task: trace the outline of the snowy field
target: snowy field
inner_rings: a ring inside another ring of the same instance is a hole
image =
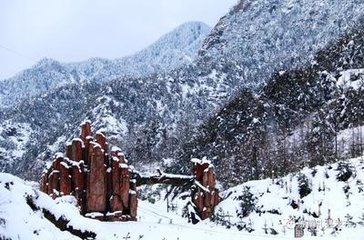
[[[32,199],[38,208],[45,209],[52,213],[55,217],[67,219],[67,225],[79,230],[92,232],[97,235],[91,239],[173,240],[207,239],[211,240],[232,239],[293,239],[294,233],[291,219],[295,219],[299,222],[309,224],[315,221],[321,224],[317,229],[317,237],[313,237],[309,231],[305,230],[305,235],[302,239],[341,239],[360,240],[364,239],[364,166],[363,159],[359,158],[347,161],[353,173],[346,181],[338,181],[337,176],[339,172],[337,163],[331,165],[302,170],[312,191],[302,198],[300,198],[298,174],[291,174],[283,178],[273,180],[269,179],[249,182],[230,189],[222,193],[224,199],[217,207],[215,212],[223,211],[229,215],[229,228],[223,224],[207,220],[194,225],[187,223],[187,219],[181,217],[181,209],[189,199],[172,201],[176,206],[175,211],[167,211],[163,195],[153,204],[147,201],[139,201],[138,212],[138,222],[106,222],[85,218],[80,215],[72,197],[64,197],[55,201],[46,195],[38,191],[36,183],[30,183],[6,173],[0,173],[0,239],[80,239],[66,231],[62,231],[45,218],[43,213],[39,210],[33,210],[26,200]],[[251,194],[249,199],[253,199],[255,208],[246,217],[237,217],[241,211],[242,196],[246,193],[247,186]],[[240,232],[236,226],[243,223],[247,225]],[[296,208],[291,207],[294,200],[297,204]],[[277,235],[271,234],[273,228]],[[330,215],[331,222],[326,221]],[[255,229],[249,233],[248,228]],[[337,231],[333,230],[338,225]]]

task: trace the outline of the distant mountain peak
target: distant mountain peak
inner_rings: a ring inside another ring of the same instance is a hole
[[[60,65],[62,64],[58,61],[54,59],[45,57],[46,58],[43,58],[36,63],[33,67],[36,68],[51,66],[56,65]]]
[[[209,32],[211,28],[203,22],[188,22],[181,25],[169,33],[164,35],[151,45],[133,55],[126,57],[112,60],[103,58],[95,57],[82,62],[62,63],[51,58],[43,58],[31,68],[23,71],[13,77],[0,82],[0,106],[4,105],[10,107],[26,98],[31,97],[70,83],[88,81],[107,82],[114,79],[126,77],[133,78],[144,77],[156,73],[167,72],[192,62],[197,55],[198,50],[202,45],[203,40]]]

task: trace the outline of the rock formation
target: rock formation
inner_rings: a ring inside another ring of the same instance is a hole
[[[117,221],[136,220],[137,206],[136,185],[131,177],[132,175],[124,155],[119,148],[112,148],[110,158],[108,152],[108,144],[104,132],[98,131],[94,137],[92,136],[91,123],[87,121],[81,124],[80,138],[76,138],[72,140],[71,144],[67,145],[65,156],[59,153],[55,155],[52,165],[42,176],[41,181],[41,191],[45,192],[54,198],[65,195],[72,195],[76,198],[81,211],[84,215],[89,217],[107,221]]]
[[[219,198],[218,191],[215,187],[216,183],[214,169],[210,162],[203,160],[194,160],[193,175],[187,176],[183,175],[167,174],[158,170],[158,175],[146,176],[142,176],[132,168],[128,166],[128,162],[120,148],[116,147],[112,147],[110,151],[106,137],[104,132],[98,131],[94,138],[91,129],[91,123],[87,121],[81,124],[81,128],[80,137],[73,139],[71,143],[66,146],[66,151],[65,156],[61,153],[55,154],[52,164],[42,175],[40,186],[41,190],[54,198],[66,195],[73,195],[77,200],[78,205],[82,214],[88,217],[106,221],[135,221],[137,218],[137,208],[138,204],[136,188],[141,185],[150,184],[167,184],[177,186],[188,186],[191,188],[192,200],[195,206],[196,213],[203,219],[208,218],[213,212],[214,208],[219,202]]]
[[[193,159],[194,164],[193,170],[193,174],[195,178],[195,183],[197,187],[193,189],[192,194],[193,203],[195,204],[196,211],[199,215],[202,220],[207,219],[213,212],[215,207],[220,201],[218,190],[216,187],[216,180],[214,170],[214,166],[209,162],[211,161]]]

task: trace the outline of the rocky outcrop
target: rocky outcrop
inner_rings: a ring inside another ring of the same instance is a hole
[[[89,217],[107,221],[115,221],[136,220],[137,212],[137,203],[136,186],[135,182],[131,177],[130,170],[124,155],[119,148],[112,148],[110,157],[108,153],[108,143],[104,132],[98,131],[94,138],[92,134],[90,121],[85,121],[81,126],[80,138],[76,138],[72,140],[71,144],[67,145],[65,157],[62,153],[56,154],[50,168],[42,174],[41,183],[41,191],[47,193],[54,198],[65,195],[72,195],[76,198],[81,211],[84,215]]]
[[[192,194],[193,203],[195,204],[196,211],[199,215],[202,220],[207,219],[213,212],[215,207],[220,201],[218,189],[216,187],[216,180],[215,176],[214,167],[209,161],[203,160],[198,160],[193,160],[194,164],[193,170],[193,174],[195,177],[195,184],[198,188],[193,189]]]
[[[214,169],[213,165],[209,161],[203,160],[194,160],[193,174],[188,176],[165,173],[159,170],[157,175],[152,175],[148,176],[142,175],[128,166],[128,162],[120,148],[113,146],[109,152],[108,144],[104,131],[98,131],[94,138],[91,129],[91,123],[87,121],[81,124],[80,137],[73,139],[71,143],[67,145],[65,156],[61,153],[56,154],[50,167],[43,173],[40,184],[41,190],[54,198],[66,195],[73,195],[77,200],[81,213],[88,217],[106,221],[135,221],[137,218],[137,208],[138,204],[136,188],[141,185],[150,184],[164,184],[187,187],[191,189],[191,196],[197,213],[201,219],[207,219],[213,212],[214,208],[220,201],[216,185]]]

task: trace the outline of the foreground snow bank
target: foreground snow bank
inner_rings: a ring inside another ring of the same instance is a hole
[[[49,196],[37,190],[33,183],[26,182],[9,174],[0,173],[0,239],[78,239],[83,238],[107,240],[117,239],[146,240],[182,240],[207,239],[211,240],[232,239],[292,239],[294,235],[293,227],[297,224],[305,226],[303,239],[322,239],[311,235],[322,236],[326,239],[364,239],[364,161],[359,158],[342,163],[337,163],[312,169],[305,168],[299,173],[291,174],[282,178],[251,181],[228,190],[223,193],[224,199],[216,208],[214,221],[206,220],[194,225],[187,223],[187,219],[181,217],[183,208],[190,199],[174,199],[175,210],[167,212],[164,190],[155,186],[156,190],[161,196],[148,197],[154,204],[149,201],[139,201],[138,210],[138,222],[102,222],[80,216],[74,197],[64,197],[53,201]]]
[[[77,208],[74,204],[74,197],[68,197],[61,198],[56,201],[51,199],[49,196],[35,189],[32,183],[25,182],[17,177],[4,173],[0,173],[0,239],[42,239],[46,240],[57,239],[81,239],[67,231],[62,231],[53,224],[49,219],[49,213],[58,221],[63,219],[69,229],[75,229],[81,232],[88,232],[96,234],[91,239],[111,240],[114,239],[151,240],[174,239],[209,239],[213,240],[228,239],[240,239],[248,234],[235,231],[230,231],[222,227],[218,227],[214,229],[206,225],[194,226],[185,222],[187,221],[174,213],[166,213],[164,205],[155,205],[141,201],[140,204],[140,211],[139,222],[102,222],[95,220],[86,218],[80,215]],[[250,237],[258,240],[262,237]]]
[[[27,197],[32,196],[37,197],[39,193],[20,179],[9,174],[1,173],[0,176],[0,239],[75,239],[70,233],[61,231],[44,217],[41,212],[34,212],[31,207],[27,203]],[[51,203],[52,199],[40,193],[39,200],[43,205],[56,206],[59,208],[59,215],[60,211],[64,206],[63,204]],[[68,204],[71,210],[72,205]]]

